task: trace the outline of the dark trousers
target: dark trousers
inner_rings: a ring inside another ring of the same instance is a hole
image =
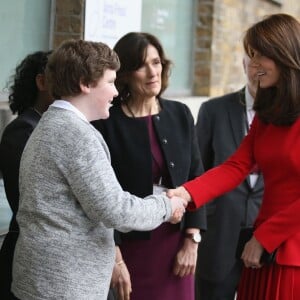
[[[195,282],[196,295],[195,300],[234,300],[237,289],[238,283],[241,275],[242,265],[243,264],[237,263],[223,281],[216,282],[202,279],[198,277]]]
[[[1,299],[7,299],[12,300],[16,299],[10,291],[11,287],[12,277],[12,267],[14,251],[16,242],[18,237],[18,233],[16,232],[10,232],[5,236],[0,252],[0,291]]]

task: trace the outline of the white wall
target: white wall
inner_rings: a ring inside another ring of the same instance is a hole
[[[201,105],[204,101],[208,100],[208,97],[187,97],[177,98],[175,99],[171,97],[170,98],[171,99],[177,100],[181,102],[187,104],[190,109],[194,118],[195,123],[197,120],[198,112]],[[168,98],[169,98],[169,97],[165,97]]]

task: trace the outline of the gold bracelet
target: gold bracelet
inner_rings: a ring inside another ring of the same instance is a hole
[[[120,265],[124,263],[124,262],[125,261],[121,260],[117,262],[116,261],[116,265]]]

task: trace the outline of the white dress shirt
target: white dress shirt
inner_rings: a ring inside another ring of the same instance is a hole
[[[245,91],[245,95],[246,113],[248,125],[248,128],[245,129],[247,133],[250,127],[254,117],[255,113],[253,109],[254,98],[252,96],[249,91],[248,86],[246,86]],[[250,176],[249,174],[250,184],[252,188],[253,188],[257,180],[258,176],[257,174],[251,174]]]

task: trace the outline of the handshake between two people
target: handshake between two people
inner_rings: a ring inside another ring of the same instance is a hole
[[[192,200],[190,195],[184,187],[180,186],[180,187],[174,189],[170,189],[166,191],[166,194],[169,198],[171,202],[172,212],[172,214],[169,220],[170,223],[175,224],[181,221],[182,218],[185,212],[185,210],[189,202]]]

